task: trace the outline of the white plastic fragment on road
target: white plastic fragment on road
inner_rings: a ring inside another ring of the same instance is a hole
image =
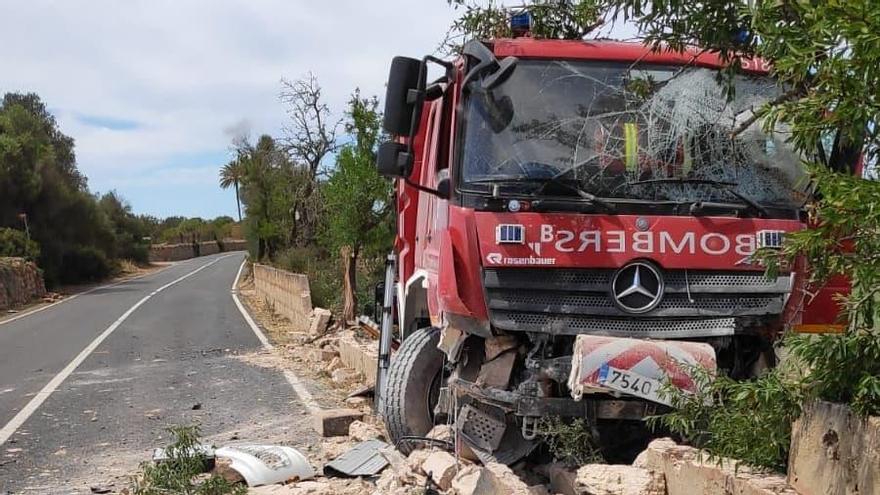
[[[200,457],[207,460],[213,460],[215,457],[215,452],[213,446],[205,444],[200,444],[190,449],[187,449],[186,454],[189,457]],[[152,459],[154,463],[159,463],[167,461],[171,458],[170,457],[166,448],[156,448],[153,452]]]
[[[230,468],[240,473],[248,485],[252,487],[275,484],[293,479],[300,480],[306,480],[315,477],[315,472],[304,455],[294,448],[284,446],[262,445],[239,445],[225,447],[215,450],[216,458],[225,458],[231,461]]]

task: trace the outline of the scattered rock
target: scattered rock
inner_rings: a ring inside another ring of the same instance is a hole
[[[339,436],[344,436],[348,434],[348,430],[351,423],[363,419],[363,413],[354,409],[331,409],[329,410],[323,410],[315,413],[313,417],[315,430],[322,436],[326,437]]]
[[[411,471],[423,475],[427,474],[421,469],[425,461],[431,453],[431,451],[423,449],[417,449],[412,452],[407,459],[407,465]]]
[[[444,441],[452,443],[454,442],[453,431],[451,425],[442,424],[434,426],[425,437],[429,438]]]
[[[351,407],[355,408],[359,408],[368,405],[369,401],[366,397],[349,397],[345,399],[345,403]]]
[[[346,368],[335,369],[331,374],[331,378],[334,383],[341,385],[349,384],[358,381],[360,377],[359,373],[353,370]]]
[[[389,462],[391,468],[384,471],[393,471],[397,480],[401,484],[405,484],[417,486],[423,486],[425,482],[426,478],[415,469],[412,468],[412,463],[393,447],[389,446],[380,450],[380,454]]]
[[[532,489],[515,474],[508,466],[497,463],[488,463],[483,467],[489,474],[488,479],[495,493],[506,495],[527,495],[535,493]]]
[[[302,494],[328,495],[334,492],[328,482],[316,481],[303,481],[295,484],[295,493]]]
[[[476,466],[470,466],[461,470],[453,480],[451,484],[452,492],[457,495],[478,495],[481,493],[490,493],[488,492],[477,491],[489,487],[489,483],[486,479],[488,474],[484,469]]]
[[[201,410],[203,406],[202,405],[201,403],[195,403],[191,408],[191,410]]]
[[[361,421],[354,421],[349,426],[349,430],[348,435],[353,442],[361,442],[373,439],[382,438],[384,437],[383,433],[375,426]]]
[[[107,494],[112,492],[113,490],[110,486],[102,485],[93,485],[95,486],[90,486],[90,489],[91,493],[98,494]]]
[[[218,476],[224,479],[230,483],[245,483],[244,477],[237,471],[231,467],[232,460],[225,458],[217,458],[214,465],[213,474]]]
[[[332,316],[331,311],[321,308],[313,308],[313,314],[308,332],[310,337],[318,337],[324,333]]]
[[[540,467],[540,471],[550,482],[550,486],[554,493],[565,495],[579,495],[576,486],[577,470],[560,463],[554,463]]]
[[[577,469],[576,485],[577,493],[593,495],[666,495],[665,483],[662,475],[642,468],[624,465],[589,464]]]
[[[321,450],[325,459],[329,461],[337,458],[352,448],[352,445],[348,438],[344,437],[333,437],[321,443]]]
[[[339,357],[334,357],[324,366],[324,370],[329,373],[344,367],[343,363]]]
[[[385,469],[376,481],[376,489],[373,493],[373,495],[409,495],[412,491],[413,486],[407,486],[402,483],[396,472],[392,469]]]
[[[447,452],[443,451],[435,451],[428,455],[422,464],[422,469],[441,489],[446,490],[450,488],[453,479],[458,471],[458,465],[455,458]]]
[[[154,419],[152,420],[160,419],[162,416],[162,412],[164,412],[160,409],[153,409],[155,410],[150,410],[145,412],[144,415],[147,419]]]
[[[645,452],[644,463],[648,469],[665,476],[667,495],[685,495],[693,493],[701,493],[709,495],[733,493],[755,495],[794,495],[798,493],[788,485],[784,476],[754,470],[731,459],[711,459],[708,454],[692,447],[678,445],[669,438],[651,441]]]

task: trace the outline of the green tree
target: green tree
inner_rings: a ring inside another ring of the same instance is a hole
[[[240,221],[242,220],[241,209],[241,203],[239,193],[239,187],[244,174],[244,168],[239,160],[233,160],[221,167],[220,174],[220,187],[223,189],[227,189],[230,187],[234,187],[237,205],[238,219]]]
[[[39,247],[36,242],[28,239],[26,233],[20,230],[0,227],[0,257],[22,257],[32,260],[37,258],[39,254]]]
[[[271,136],[262,135],[254,146],[246,140],[239,143],[236,151],[238,160],[243,164],[244,172],[242,185],[243,199],[246,209],[245,227],[248,238],[252,240],[256,248],[254,254],[257,260],[271,259],[282,245],[284,238],[284,223],[289,215],[286,206],[291,198],[286,198],[283,193],[284,183],[282,173],[286,156],[277,148],[275,140]]]
[[[386,223],[390,210],[391,184],[376,172],[374,160],[380,129],[380,117],[377,97],[363,98],[356,89],[349,102],[348,119],[345,125],[346,132],[353,136],[354,141],[341,147],[336,164],[323,190],[327,212],[325,238],[332,250],[340,253],[343,265],[343,317],[348,321],[355,319],[358,306],[357,295],[357,275],[358,258],[364,250],[378,244],[387,247],[389,237]]]
[[[530,36],[542,39],[577,39],[582,38],[602,24],[598,0],[536,0],[527,7],[509,7],[493,0],[484,1],[468,0],[446,0],[452,7],[461,12],[458,18],[454,21],[441,45],[441,49],[449,53],[457,53],[470,39],[484,39],[510,38],[513,34],[511,27],[511,16],[528,10],[531,20]]]
[[[50,286],[62,282],[76,282],[85,273],[68,263],[79,255],[88,252],[87,257],[94,262],[88,264],[102,273],[109,273],[106,254],[114,249],[115,238],[111,222],[99,209],[94,197],[88,192],[85,179],[76,168],[72,139],[61,133],[54,119],[36,94],[5,94],[0,108],[0,226],[20,228],[22,214],[27,215],[32,239],[40,245],[40,255],[38,261]]]

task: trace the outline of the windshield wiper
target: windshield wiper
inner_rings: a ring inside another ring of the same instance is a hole
[[[709,179],[687,178],[659,178],[657,179],[651,179],[643,180],[627,183],[627,185],[658,184],[670,183],[675,184],[701,184],[713,186],[725,190],[759,213],[761,216],[768,217],[770,214],[766,207],[765,207],[753,199],[737,190],[738,183],[713,180]]]
[[[504,184],[527,183],[534,183],[538,182],[542,184],[534,190],[529,195],[536,196],[542,193],[550,183],[554,184],[575,193],[581,198],[598,205],[608,210],[616,210],[615,206],[610,199],[601,198],[559,179],[563,174],[559,174],[550,177],[504,176],[466,181],[470,184]]]

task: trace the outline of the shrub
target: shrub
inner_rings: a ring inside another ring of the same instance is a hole
[[[39,256],[39,246],[35,241],[28,239],[26,234],[19,230],[8,228],[0,228],[0,257],[21,257],[33,260]]]
[[[141,472],[132,479],[130,491],[135,495],[161,495],[170,494],[195,495],[245,495],[248,489],[242,484],[233,485],[223,478],[216,475],[201,479],[197,476],[205,471],[205,459],[198,451],[200,432],[198,426],[177,426],[168,429],[174,440],[166,449],[168,459],[158,464],[146,463],[141,464]]]
[[[596,434],[591,424],[585,418],[565,419],[556,416],[542,418],[539,424],[539,432],[555,460],[574,466],[579,466],[590,463],[604,463],[596,438]]]
[[[648,418],[652,427],[662,426],[699,447],[704,448],[712,455],[737,459],[754,466],[785,471],[791,440],[791,424],[800,414],[804,396],[800,377],[784,367],[776,368],[758,378],[748,381],[737,381],[725,376],[716,376],[701,367],[687,367],[687,373],[695,379],[699,393],[686,393],[668,384],[663,391],[671,401],[674,410],[666,415]]]
[[[789,346],[793,355],[797,357],[805,366],[805,385],[809,396],[829,401],[849,404],[856,413],[863,415],[880,415],[880,331],[873,329],[851,329],[846,334],[800,335],[790,338]]]
[[[338,311],[341,305],[342,287],[340,261],[335,257],[330,257],[327,252],[315,247],[292,247],[277,255],[273,263],[276,267],[296,273],[301,273],[307,275],[309,280],[311,298],[313,306]]]
[[[60,279],[62,283],[75,283],[85,281],[95,281],[103,279],[111,275],[113,268],[112,264],[103,251],[91,246],[80,246],[69,250],[64,253],[62,259],[62,265],[60,271]]]

